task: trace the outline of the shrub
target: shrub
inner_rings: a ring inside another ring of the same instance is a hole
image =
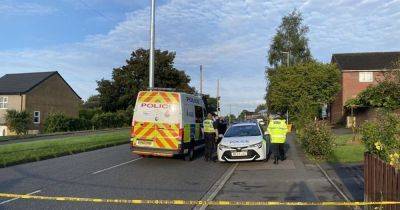
[[[65,114],[61,113],[51,113],[47,118],[44,124],[44,130],[46,133],[63,132],[68,131],[69,129],[69,125],[68,118]]]
[[[117,113],[118,117],[123,121],[123,125],[126,126],[132,125],[131,124],[131,123],[133,115],[133,110],[132,108],[131,110],[129,106],[127,110],[118,110]]]
[[[18,135],[25,134],[27,134],[29,126],[29,125],[31,122],[31,116],[29,112],[25,111],[17,112],[19,111],[13,110],[7,110],[6,119],[5,119],[7,127],[13,132],[14,132]]]
[[[83,118],[75,118],[67,117],[65,114],[61,113],[53,113],[49,115],[49,116],[46,120],[44,126],[44,131],[47,133],[62,132],[71,131],[88,130],[92,128],[92,124],[91,121]]]
[[[325,123],[321,122],[312,122],[305,126],[303,130],[299,136],[301,143],[306,152],[311,155],[318,158],[324,158],[331,154],[333,150],[333,142],[334,138],[329,127]]]
[[[400,137],[400,120],[399,115],[387,111],[381,110],[380,111],[377,118],[375,121],[367,122],[362,125],[360,130],[362,137],[362,139],[366,147],[368,152],[378,155],[381,159],[392,164],[393,165],[399,161]]]
[[[92,124],[90,120],[82,118],[69,118],[68,121],[68,130],[71,131],[88,130],[92,129]]]
[[[102,110],[99,108],[94,108],[92,109],[83,109],[79,111],[79,118],[88,119],[86,120],[90,120],[95,116],[93,115],[98,114],[102,113]]]
[[[104,128],[111,128],[122,127],[124,124],[124,118],[119,115],[116,113],[109,112],[107,113],[96,114],[92,119],[92,122],[95,127],[95,128],[99,129]]]

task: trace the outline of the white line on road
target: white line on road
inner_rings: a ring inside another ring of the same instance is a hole
[[[18,198],[13,198],[2,202],[0,202],[0,206],[1,205],[14,201],[20,199]],[[36,191],[26,194],[27,195],[31,195],[41,192],[41,190],[36,190]]]
[[[142,159],[142,157],[138,157],[140,158],[135,159],[122,163],[116,165],[103,169],[96,171],[90,174],[92,174],[92,175],[100,173],[114,168],[124,165],[134,162],[138,160]]]
[[[217,180],[207,193],[200,199],[206,201],[211,201],[215,198],[218,193],[229,179],[230,178],[237,167],[238,165],[238,163],[234,163],[236,164],[231,165],[231,167],[221,176],[219,180]],[[193,210],[205,210],[207,207],[207,205],[198,205],[194,207]]]

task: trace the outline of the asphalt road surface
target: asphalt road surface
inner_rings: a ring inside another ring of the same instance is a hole
[[[226,173],[232,168],[233,163],[220,163],[206,162],[200,157],[191,162],[186,162],[180,159],[158,158],[142,158],[131,154],[128,144],[119,146],[42,161],[0,169],[0,192],[5,193],[30,194],[37,195],[121,199],[172,199],[201,200]],[[277,166],[269,162],[240,163],[216,196],[215,200],[264,200],[313,201],[344,201],[322,174],[315,166],[303,162],[299,156],[294,144],[289,140],[288,160]],[[169,206],[114,204],[84,203],[0,198],[0,209],[118,209],[192,209],[194,206]],[[209,206],[208,209],[229,209],[232,207],[221,207]],[[319,209],[317,208],[302,208],[296,207],[291,209]],[[243,207],[240,209],[254,209],[247,207]],[[282,209],[290,209],[285,207],[278,207]]]

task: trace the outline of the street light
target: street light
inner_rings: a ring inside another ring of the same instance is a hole
[[[154,89],[154,54],[155,36],[155,0],[151,0],[151,13],[150,32],[150,47],[149,66],[149,88],[150,90]]]

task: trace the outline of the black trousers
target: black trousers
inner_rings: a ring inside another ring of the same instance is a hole
[[[205,139],[205,160],[212,160],[215,147],[215,133],[204,133]]]
[[[276,157],[282,160],[285,158],[285,147],[284,149],[285,143],[272,143],[273,153],[274,151],[274,155],[275,159]]]

